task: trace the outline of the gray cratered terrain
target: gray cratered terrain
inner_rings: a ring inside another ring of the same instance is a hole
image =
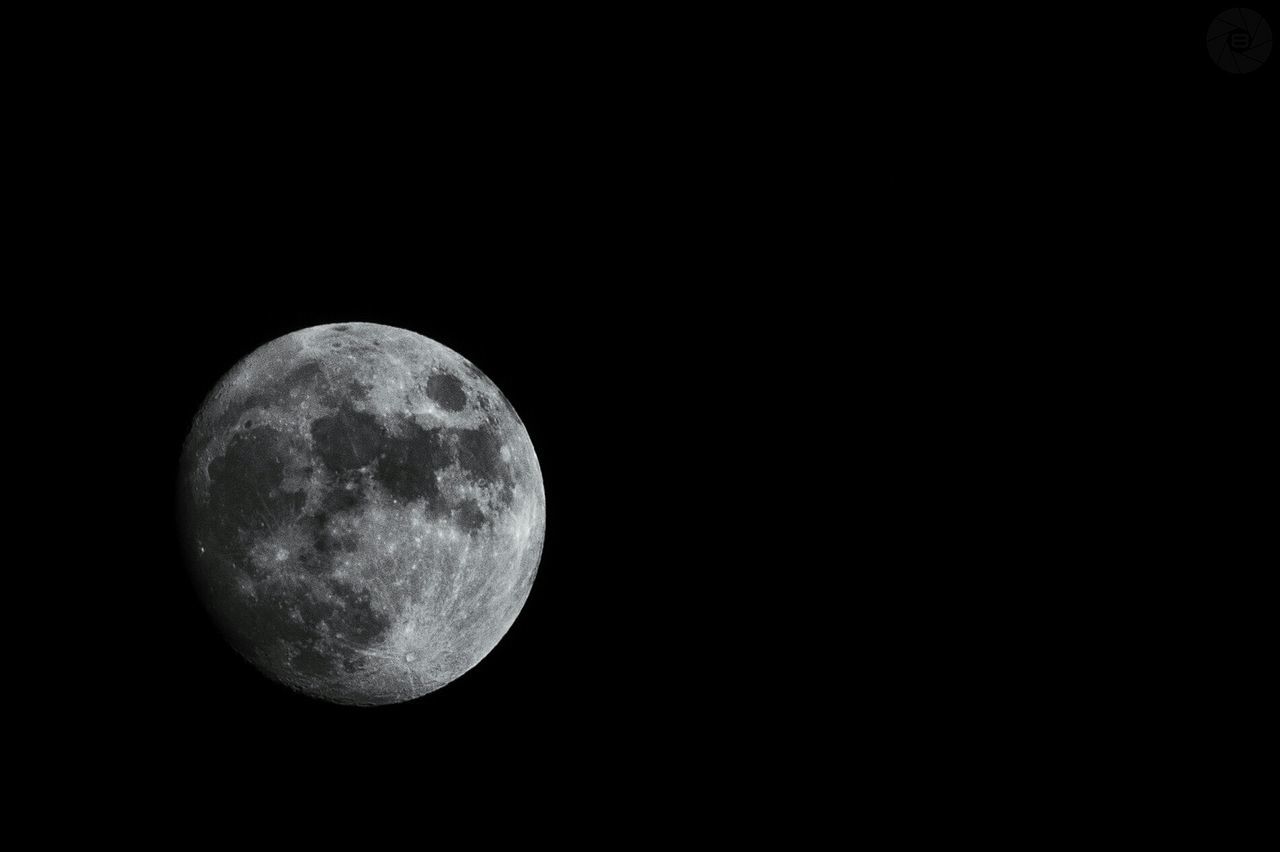
[[[542,551],[546,503],[539,465],[528,434],[512,407],[494,384],[466,359],[437,342],[408,331],[374,324],[352,323],[309,328],[278,338],[250,354],[223,378],[205,401],[187,439],[181,463],[180,502],[183,532],[195,580],[208,609],[232,645],[261,671],[291,687],[321,699],[348,704],[384,704],[414,699],[455,679],[480,661],[510,628],[529,594]]]

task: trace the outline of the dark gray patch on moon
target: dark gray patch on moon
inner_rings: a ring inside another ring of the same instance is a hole
[[[397,499],[407,502],[422,499],[433,502],[439,494],[438,477],[452,459],[441,442],[439,429],[425,429],[415,423],[403,425],[404,437],[386,441],[377,465],[377,478]]]
[[[455,376],[448,374],[437,374],[430,378],[427,385],[427,394],[443,408],[448,411],[460,411],[465,407],[467,400],[460,380]]]
[[[483,511],[475,500],[465,500],[457,507],[455,519],[460,528],[465,529],[469,534],[479,531],[484,525],[486,518]]]
[[[501,445],[493,430],[485,428],[455,431],[458,461],[462,468],[482,481],[489,482],[497,481],[510,482],[510,473],[509,466],[505,465],[500,454]]]
[[[256,531],[279,526],[297,517],[305,500],[305,494],[283,490],[283,464],[280,457],[291,452],[282,435],[274,429],[263,428],[250,432],[242,432],[233,436],[224,455],[215,458],[208,464],[210,533],[212,538],[233,546],[245,537],[252,536]]]
[[[305,329],[267,344],[236,366],[209,396],[194,423],[182,456],[180,495],[184,537],[196,586],[231,645],[264,673],[312,696],[343,703],[376,704],[407,700],[437,689],[474,666],[504,635],[528,596],[541,553],[546,508],[540,470],[526,431],[497,388],[458,354],[420,335],[384,326],[356,323]]]
[[[346,403],[335,414],[323,416],[312,421],[310,429],[316,452],[323,463],[336,473],[352,471],[372,464],[380,456],[386,430],[375,416],[352,408]]]

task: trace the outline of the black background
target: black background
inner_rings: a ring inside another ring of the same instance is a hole
[[[30,408],[51,414],[23,428],[14,451],[58,470],[29,480],[51,486],[37,563],[78,571],[58,594],[37,597],[39,665],[55,682],[32,691],[58,724],[41,746],[72,744],[65,766],[91,773],[106,800],[124,774],[193,801],[220,791],[257,802],[264,787],[304,815],[342,807],[343,794],[485,789],[556,801],[555,778],[595,787],[595,798],[738,782],[786,785],[797,776],[770,769],[777,755],[844,762],[815,721],[826,711],[873,746],[893,724],[857,727],[852,704],[810,701],[810,686],[854,691],[858,710],[899,706],[875,667],[897,668],[907,690],[920,669],[897,665],[936,624],[912,625],[914,596],[837,595],[837,582],[870,584],[863,539],[887,530],[910,545],[947,547],[908,508],[931,469],[900,476],[888,498],[845,469],[905,468],[957,411],[916,412],[921,384],[896,378],[962,357],[987,330],[970,333],[969,311],[1001,328],[1007,299],[972,300],[969,288],[1011,275],[1019,289],[1054,276],[1061,251],[1009,272],[1006,237],[1053,226],[1022,212],[1053,209],[1060,195],[1046,191],[998,212],[1021,223],[992,234],[985,206],[1092,157],[1098,197],[1127,193],[1135,170],[1185,202],[1221,187],[1224,148],[1257,167],[1257,106],[1275,78],[1278,56],[1253,75],[1227,75],[1212,65],[1203,36],[1216,10],[1162,8],[1118,20],[1110,7],[993,26],[991,10],[921,13],[902,31],[881,12],[861,24],[886,39],[857,39],[809,20],[778,28],[765,18],[742,30],[655,20],[582,39],[578,20],[553,39],[526,38],[514,20],[400,50],[352,31],[338,45],[251,29],[220,62],[191,62],[184,39],[160,40],[155,53],[117,52],[110,75],[82,74],[36,106],[30,176],[39,186],[23,215],[33,262],[22,287],[35,306],[14,312],[37,333],[17,356],[40,366]],[[330,706],[271,684],[222,644],[191,593],[180,567],[172,500],[179,448],[204,395],[237,360],[272,338],[315,323],[384,322],[433,337],[474,361],[515,405],[539,454],[548,495],[547,544],[529,602],[506,638],[469,674],[417,702],[371,710]],[[936,589],[918,563],[880,573]],[[954,695],[919,705],[922,732]],[[1068,244],[1096,251],[1097,234],[1068,228]],[[812,678],[805,666],[820,653],[833,655]]]

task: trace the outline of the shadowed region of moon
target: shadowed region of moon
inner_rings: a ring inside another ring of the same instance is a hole
[[[457,678],[484,657],[509,629],[528,596],[542,553],[546,502],[539,464],[525,428],[505,397],[479,369],[445,346],[409,331],[380,325],[352,323],[304,329],[268,343],[237,364],[213,389],[197,415],[182,452],[179,486],[180,520],[193,578],[210,613],[232,647],[268,676],[314,697],[346,704],[387,704],[417,698]]]

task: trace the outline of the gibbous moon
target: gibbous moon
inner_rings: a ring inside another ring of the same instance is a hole
[[[209,394],[193,423],[180,460],[179,504],[183,535],[195,583],[210,613],[230,644],[263,673],[305,694],[337,703],[375,705],[411,700],[443,686],[475,666],[503,637],[521,610],[535,577],[544,541],[545,497],[539,464],[525,427],[499,389],[467,359],[433,340],[405,330],[365,322],[305,328],[264,345],[236,365]]]

